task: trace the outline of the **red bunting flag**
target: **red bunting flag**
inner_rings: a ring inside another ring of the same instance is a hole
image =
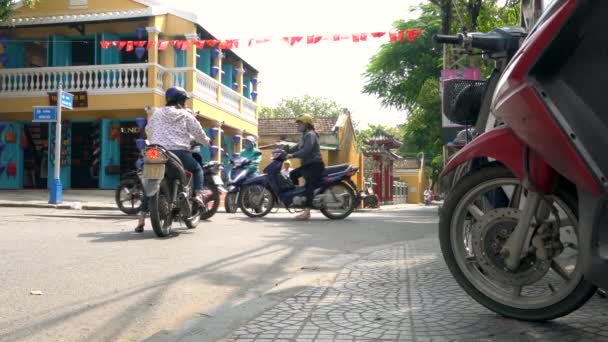
[[[395,32],[389,32],[389,38],[390,42],[396,42],[397,40],[397,33]]]
[[[380,38],[384,36],[387,33],[385,32],[373,32],[371,33],[372,37],[376,38]]]
[[[145,41],[135,41],[134,44],[136,47],[143,47],[145,46],[147,42]]]
[[[401,30],[398,33],[399,41],[401,42],[405,42],[405,31]]]
[[[108,49],[112,44],[111,42],[107,41],[101,41],[100,44],[103,49]]]
[[[293,36],[291,37],[285,37],[283,38],[285,42],[289,43],[292,46],[299,42],[303,39],[303,36]]]
[[[220,44],[220,41],[218,40],[206,40],[206,45],[211,46],[209,47],[214,47],[219,44]]]
[[[148,41],[147,46],[147,50],[149,50],[153,47],[156,46],[156,41]]]
[[[134,49],[134,42],[132,41],[127,41],[126,51],[129,52],[133,51]]]
[[[320,42],[323,37],[322,36],[310,35],[312,36],[307,36],[307,44],[316,44]]]
[[[169,45],[169,41],[160,41],[158,48],[160,50],[165,50],[167,49]]]
[[[361,33],[360,36],[360,40],[363,41],[367,41],[367,33]]]
[[[197,40],[195,44],[198,50],[199,49],[203,49],[205,45],[206,40],[199,40],[201,39]]]
[[[120,41],[119,44],[119,51],[123,51],[122,50],[127,44],[127,42],[125,41]]]
[[[420,29],[412,29],[406,31],[407,37],[409,42],[413,42],[416,38],[418,36],[422,33],[422,30]]]
[[[182,42],[181,47],[180,47],[182,51],[188,50],[192,45],[192,42],[189,40],[185,40],[183,41]]]
[[[352,38],[353,42],[358,42],[360,41],[360,37],[359,34],[352,34]]]

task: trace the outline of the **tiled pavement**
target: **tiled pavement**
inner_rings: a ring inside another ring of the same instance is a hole
[[[373,341],[377,340],[406,341],[608,341],[608,300],[596,296],[574,314],[548,323],[529,323],[506,319],[487,310],[466,295],[455,282],[442,259],[436,239],[425,239],[400,244],[374,253],[345,267],[331,287],[310,288],[287,300],[253,320],[223,341]]]

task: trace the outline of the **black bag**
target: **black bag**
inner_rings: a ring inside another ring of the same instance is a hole
[[[277,184],[278,186],[280,191],[285,191],[290,190],[295,188],[294,184],[293,183],[290,178],[284,177],[284,176],[279,174],[279,175],[275,176],[277,177]]]

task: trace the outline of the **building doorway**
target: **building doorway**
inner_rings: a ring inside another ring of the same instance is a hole
[[[24,156],[24,165],[23,182],[24,188],[31,189],[47,189],[48,167],[48,142],[49,128],[48,123],[25,123],[23,132],[27,143],[26,148],[22,145]]]
[[[93,165],[94,140],[99,138],[100,131],[93,122],[72,122],[72,129],[71,178],[72,188],[78,188],[82,189],[91,188],[98,188],[98,180],[91,176],[91,169]]]

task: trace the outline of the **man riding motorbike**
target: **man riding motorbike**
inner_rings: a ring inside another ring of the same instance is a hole
[[[150,144],[162,146],[176,155],[181,161],[185,168],[193,174],[193,186],[195,191],[195,195],[194,199],[202,209],[205,207],[203,196],[203,189],[204,177],[203,170],[200,164],[193,156],[191,149],[192,139],[196,143],[208,146],[210,141],[200,124],[192,114],[186,110],[186,101],[190,98],[186,90],[180,87],[171,87],[165,92],[166,106],[156,110],[150,119],[146,128],[146,133]],[[145,221],[145,215],[146,209],[144,204],[144,208],[135,231],[139,233],[143,232]]]
[[[311,114],[304,114],[296,119],[297,129],[303,134],[300,142],[291,152],[287,157],[287,159],[297,158],[301,159],[301,167],[295,169],[290,173],[290,177],[293,183],[298,184],[299,178],[302,177],[305,179],[305,186],[306,208],[303,213],[297,216],[296,219],[301,220],[306,220],[310,219],[310,209],[312,207],[315,189],[322,176],[325,166],[320,151],[319,135],[315,130]]]

